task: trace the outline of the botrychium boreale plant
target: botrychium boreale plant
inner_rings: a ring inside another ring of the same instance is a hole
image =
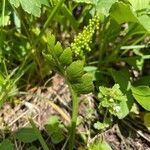
[[[47,39],[48,50],[45,52],[43,54],[46,59],[46,60],[50,65],[50,67],[64,77],[69,88],[71,94],[72,102],[72,116],[70,130],[69,150],[73,150],[74,146],[76,129],[77,118],[78,114],[79,100],[80,95],[83,94],[89,93],[93,91],[93,85],[92,76],[84,71],[85,61],[83,58],[84,53],[91,51],[90,46],[91,40],[92,42],[92,37],[97,29],[99,28],[99,18],[96,14],[92,19],[89,20],[89,24],[85,27],[84,27],[83,31],[76,36],[73,42],[70,47],[63,49],[60,43],[61,42],[56,42],[55,36],[49,33],[46,39]]]

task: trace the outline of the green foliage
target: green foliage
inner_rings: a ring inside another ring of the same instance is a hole
[[[137,23],[143,27],[144,27],[144,29],[148,32],[150,32],[149,24],[150,20],[150,17],[147,15],[143,15],[137,16],[137,14],[134,10],[132,6],[131,8],[131,5],[121,2],[117,2],[113,4],[111,8],[110,13],[111,17],[114,19],[120,24],[127,22],[130,22]]]
[[[139,0],[133,1],[135,0],[129,0],[129,1],[133,7],[136,11],[146,9],[150,9],[150,0]]]
[[[2,107],[5,101],[11,97],[17,94],[18,92],[18,90],[16,84],[20,78],[21,78],[22,74],[16,74],[18,68],[15,69],[9,74],[8,75],[7,68],[5,68],[6,74],[4,74],[0,72],[0,107]]]
[[[89,74],[87,73],[83,75],[78,83],[76,83],[72,84],[73,89],[79,94],[86,94],[92,92],[94,88],[92,81],[92,76]]]
[[[70,48],[66,48],[60,56],[59,59],[60,63],[61,63],[65,66],[66,66],[72,63],[73,59],[72,56],[72,52]]]
[[[21,5],[23,10],[29,13],[30,14],[31,14],[37,17],[40,17],[41,13],[41,5],[44,5],[49,6],[49,4],[48,0],[35,0],[29,1],[31,0],[26,1],[22,0],[9,0],[9,2],[17,8]]]
[[[150,111],[150,88],[147,86],[141,86],[135,87],[132,86],[131,90],[132,88],[132,93],[137,102],[145,109],[149,111]]]
[[[48,133],[48,134],[50,137],[53,143],[56,144],[60,143],[63,139],[64,140],[63,130],[64,126],[60,123],[58,117],[57,116],[53,116],[50,118],[49,119],[46,125],[45,124],[45,128]]]
[[[69,142],[69,150],[71,150],[78,145],[87,145],[87,139],[92,135],[97,134],[97,130],[103,131],[110,127],[110,126],[116,118],[122,119],[128,115],[132,116],[132,119],[143,116],[144,125],[149,129],[150,127],[149,123],[150,99],[150,76],[149,67],[150,55],[149,48],[150,20],[150,0],[75,0],[71,1],[57,0],[8,0],[10,1],[2,0],[0,3],[0,26],[1,27],[0,40],[0,107],[2,107],[5,101],[12,100],[16,98],[15,96],[21,91],[27,90],[30,84],[31,88],[38,84],[43,86],[47,79],[52,77],[54,71],[58,73],[64,78],[69,89],[72,100],[71,102],[72,110],[71,125],[66,129],[57,117],[51,117],[49,121],[45,126],[47,133],[55,147],[63,141]],[[45,139],[31,118],[30,121],[32,128],[24,128],[16,132],[14,137],[20,142],[24,144],[26,149],[41,149],[48,150],[47,139]],[[85,133],[80,133],[76,134],[76,128],[78,112],[80,102],[79,98],[81,94],[87,94],[93,91],[93,97],[99,100],[99,105],[94,101],[86,100],[90,105],[94,103],[94,109],[90,107],[91,112],[95,112],[99,113],[100,118],[89,112],[91,118],[87,120],[83,117],[82,121],[89,125],[93,123],[96,130],[90,129]],[[107,142],[103,141],[95,141],[90,147],[90,149],[111,149]],[[8,138],[12,141],[6,140],[0,143],[0,149],[14,149],[13,138]],[[75,143],[75,133],[76,135],[80,134],[84,141],[79,142],[77,137]],[[32,145],[36,139],[40,143],[37,148]],[[141,113],[140,105],[146,110]],[[65,138],[69,136],[69,141]],[[113,85],[115,85],[111,88],[107,88]]]
[[[6,139],[0,143],[0,150],[16,150],[14,148],[14,144],[13,144],[7,139]]]
[[[99,14],[104,14],[102,15],[108,16],[109,15],[109,11],[113,3],[114,3],[118,0],[106,0],[108,1],[104,0],[96,0],[96,4],[94,5],[96,5],[96,9]]]
[[[114,4],[113,5],[110,11],[111,17],[113,17],[113,19],[114,19],[120,24],[127,22],[136,22],[137,20],[135,12],[134,13],[131,7],[129,7],[131,6],[122,2],[117,2]]]
[[[123,94],[119,88],[121,87],[117,84],[115,84],[112,88],[108,88],[100,86],[99,88],[99,92],[98,97],[100,101],[100,106],[101,106],[108,109],[108,110],[111,114],[116,116],[121,119],[122,118],[124,117],[124,112],[126,112],[126,109],[124,109],[124,103],[126,103],[127,99],[128,98],[124,95]]]
[[[89,150],[112,150],[112,149],[108,143],[103,139],[100,141],[98,140],[94,142],[94,143],[90,145]]]
[[[69,79],[69,81],[71,81],[72,82],[78,80],[76,79],[80,80],[81,77],[84,73],[84,69],[83,71],[84,66],[84,62],[80,60],[76,61],[74,61],[74,62],[70,64],[71,65],[67,67],[66,72]]]
[[[35,131],[34,132],[33,128],[23,128],[19,130],[15,133],[16,138],[20,141],[24,142],[25,143],[31,143],[36,140],[37,140],[37,137]]]
[[[60,43],[58,41],[55,46],[55,39],[53,35],[50,35],[50,37],[51,41],[48,41],[49,47],[49,51],[44,53],[43,54],[47,61],[50,65],[54,69],[61,74],[66,78],[67,82],[71,83],[71,85],[75,91],[79,94],[88,93],[92,91],[93,91],[93,86],[92,79],[91,75],[87,74],[84,73],[84,64],[85,64],[84,60],[77,60],[73,61],[73,53],[74,51],[69,48],[69,47],[63,50],[63,49]]]
[[[146,129],[150,130],[150,113],[148,112],[144,114],[144,125],[148,128]]]
[[[107,123],[96,122],[95,124],[94,122],[94,128],[98,130],[102,130],[109,127],[109,124]]]

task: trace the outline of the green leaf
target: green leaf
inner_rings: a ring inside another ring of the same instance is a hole
[[[61,10],[61,11],[63,15],[64,17],[65,15],[65,18],[69,20],[70,24],[72,25],[74,29],[77,29],[79,25],[79,24],[75,18],[72,14],[72,13],[69,8],[65,5],[62,5]],[[64,19],[63,20],[64,22]],[[65,21],[66,23],[66,20]]]
[[[124,92],[127,90],[130,80],[130,76],[128,70],[127,69],[123,69],[119,71],[111,70],[112,75],[116,83],[118,83],[120,85],[120,89]]]
[[[40,13],[41,13],[40,7],[37,0],[31,0],[33,1],[29,0],[20,0],[21,5],[24,11],[29,12],[27,13],[32,14],[37,17],[40,17]]]
[[[6,139],[0,143],[0,150],[15,150],[14,147],[14,145],[7,139]]]
[[[149,111],[150,111],[150,88],[147,86],[142,86],[134,87],[132,86],[131,90],[132,88],[132,94],[138,103],[145,109]]]
[[[53,50],[56,57],[58,57],[62,54],[63,50],[63,49],[60,42],[57,42],[55,46],[54,45],[54,50]]]
[[[127,22],[137,22],[137,19],[135,11],[134,13],[133,11],[131,7],[129,7],[131,6],[122,2],[115,2],[117,3],[113,4],[110,10],[110,16],[120,24]]]
[[[98,130],[101,130],[109,127],[109,124],[107,123],[96,122],[95,124],[94,122],[94,128]]]
[[[150,10],[150,0],[128,0],[131,4],[134,9],[137,10],[148,9],[149,8]]]
[[[96,5],[96,9],[98,13],[101,13],[107,16],[109,15],[109,11],[113,3],[114,3],[118,0],[98,0],[97,4]]]
[[[52,56],[53,55],[43,53],[44,58],[45,58],[47,63],[50,64],[51,67],[55,67],[56,65],[55,61]]]
[[[94,88],[92,80],[92,76],[89,74],[87,73],[83,75],[81,79],[80,83],[72,84],[74,90],[77,91],[78,94],[86,94],[92,92]]]
[[[31,128],[24,128],[20,129],[19,131],[17,131],[15,135],[17,139],[25,143],[30,143],[38,139],[37,138],[37,137],[33,129]]]
[[[117,114],[117,117],[120,119],[122,119],[129,114],[129,109],[126,101],[122,101],[120,104],[121,112],[120,110]]]
[[[70,48],[66,48],[61,55],[60,54],[59,60],[63,65],[67,65],[71,64],[73,59],[72,56],[72,52]]]
[[[19,7],[20,3],[20,1],[18,0],[9,0],[9,2],[17,8]]]
[[[49,7],[50,5],[49,4],[49,0],[40,0],[40,3],[44,5]]]
[[[24,11],[28,12],[28,13],[33,15],[37,17],[40,17],[41,11],[41,5],[43,4],[47,6],[49,6],[49,4],[48,0],[9,0],[10,4],[14,5],[17,9],[20,5],[20,3]]]
[[[55,45],[56,39],[54,35],[50,33],[47,33],[47,39],[48,45],[50,50],[53,50]]]
[[[83,68],[84,70],[84,62],[80,60],[76,60],[78,61],[75,61],[68,66],[66,70],[67,75],[69,80],[72,81],[77,81],[77,79],[80,79],[84,72]]]
[[[62,128],[63,130],[63,125],[61,125],[57,116],[52,116],[48,121],[46,125],[45,124],[45,128],[48,133],[48,134],[52,140],[53,143],[56,144],[60,143],[64,138],[63,132]]]
[[[112,149],[108,143],[106,141],[102,140],[103,141],[97,140],[96,142],[91,145],[90,146],[89,150],[112,150]]]
[[[139,70],[141,66],[141,65],[138,64],[138,60],[139,61],[143,58],[140,56],[135,56],[131,57],[126,57],[121,59],[121,60],[126,62],[130,65],[134,67],[135,69]]]
[[[144,76],[140,77],[140,79],[135,81],[133,84],[136,86],[144,85],[149,86],[150,86],[150,75],[146,76]]]
[[[150,132],[150,113],[148,112],[149,113],[145,113],[144,116],[144,124]]]
[[[150,33],[150,17],[147,15],[141,15],[143,16],[139,16],[138,19],[139,22],[144,28],[145,29]]]

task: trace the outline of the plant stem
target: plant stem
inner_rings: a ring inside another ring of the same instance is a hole
[[[4,14],[5,16],[5,6],[6,2],[7,1],[3,0],[2,11],[2,21],[1,19],[2,22],[1,23],[3,27],[5,24],[5,19]]]
[[[36,134],[38,139],[40,142],[42,146],[43,150],[49,150],[49,149],[41,134],[35,124],[31,118],[30,117],[29,121],[32,127],[35,132],[35,134]]]
[[[73,107],[72,105],[72,117],[71,124],[70,135],[69,146],[69,150],[73,150],[75,141],[75,137],[76,127],[77,119],[78,111],[79,103],[77,94],[72,88],[70,84],[68,84],[69,86],[69,88],[72,98],[73,105],[72,103]]]
[[[56,13],[61,7],[65,0],[60,0],[54,8],[50,14],[48,18],[43,26],[43,27],[41,31],[36,40],[34,45],[36,45],[41,37],[44,33],[46,29],[54,17]]]

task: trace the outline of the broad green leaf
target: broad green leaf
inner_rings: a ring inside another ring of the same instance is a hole
[[[0,150],[15,150],[14,147],[14,145],[7,139],[6,139],[0,143]]]
[[[31,128],[23,128],[19,130],[18,130],[15,135],[17,139],[25,143],[30,143],[38,139],[37,138],[37,137],[34,130]]]
[[[139,70],[141,66],[141,64],[140,66],[137,62],[141,60],[143,58],[140,56],[135,56],[131,57],[126,57],[121,59],[121,60],[126,62],[130,65],[134,67],[135,69]]]
[[[112,42],[118,37],[116,36],[119,36],[121,30],[121,26],[115,21],[116,20],[110,19],[110,23],[106,31],[105,30],[104,39],[105,37],[108,43],[109,41]]]
[[[134,82],[133,85],[138,86],[143,85],[150,86],[150,75],[148,76],[144,76],[140,77],[140,79]]]
[[[97,5],[96,3],[96,8],[97,12],[101,14],[101,13],[107,16],[108,14],[109,16],[109,11],[113,3],[114,3],[118,0],[98,0]]]
[[[9,2],[17,8],[21,5],[24,11],[28,12],[28,13],[33,15],[37,17],[40,17],[41,11],[41,5],[43,4],[47,6],[49,6],[49,4],[48,0],[9,0]]]
[[[75,61],[68,66],[66,70],[67,75],[70,81],[77,81],[77,79],[80,79],[84,72],[83,70],[84,68],[84,62],[80,60],[76,61]]]
[[[49,4],[49,0],[40,0],[41,5],[44,5],[49,7],[50,5]]]
[[[66,48],[61,55],[60,54],[59,61],[64,65],[68,65],[72,63],[72,58],[73,60],[72,56],[72,52],[70,48]]]
[[[20,1],[18,0],[9,0],[9,2],[17,8],[19,7],[20,3]]]
[[[128,70],[127,69],[123,69],[119,71],[111,70],[112,75],[116,83],[118,83],[120,85],[120,89],[124,92],[127,90],[130,80],[130,76]]]
[[[92,76],[89,74],[87,73],[83,75],[80,82],[75,84],[72,84],[74,90],[77,91],[78,94],[86,94],[92,92],[94,88],[92,80]]]
[[[128,0],[131,4],[134,9],[137,10],[147,9],[150,8],[150,0]]]
[[[117,2],[113,4],[110,10],[110,16],[120,24],[127,22],[137,22],[137,19],[135,11],[134,13],[133,11],[131,7],[129,7],[131,6],[122,2]]]
[[[142,86],[134,87],[132,86],[131,90],[132,88],[132,94],[138,103],[145,109],[149,111],[150,111],[150,88],[147,86]]]
[[[143,27],[144,27],[144,28],[146,31],[150,32],[150,17],[147,15],[137,16],[136,12],[134,11],[132,6],[128,4],[126,4],[122,2],[115,2],[117,3],[113,4],[110,10],[110,16],[120,24],[127,22],[137,23]],[[143,33],[143,28],[142,31]]]
[[[91,145],[90,146],[89,150],[112,150],[112,149],[109,144],[105,141],[104,140],[100,141],[102,140],[97,140],[96,142]]]
[[[33,1],[29,0],[20,0],[21,5],[24,11],[29,12],[27,13],[32,14],[37,17],[40,17],[41,10],[39,4],[37,0],[31,0]]]
[[[147,15],[141,15],[143,16],[139,16],[138,19],[139,23],[150,33],[150,17]]]
[[[138,34],[144,34],[148,32],[146,30],[141,24],[137,23],[130,23],[129,25],[129,29],[127,35],[128,36],[132,36]]]

